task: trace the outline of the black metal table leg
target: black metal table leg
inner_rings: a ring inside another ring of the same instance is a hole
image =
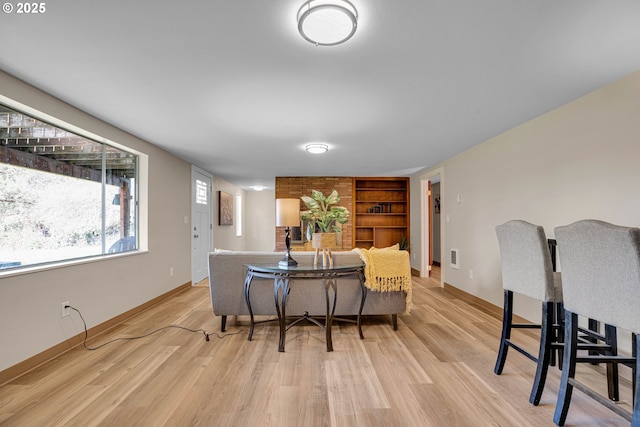
[[[254,318],[251,306],[250,299],[250,291],[251,283],[253,278],[253,274],[249,271],[246,276],[244,286],[244,294],[250,317],[250,326],[248,338],[248,341],[251,341],[254,330]]]
[[[358,274],[358,276],[360,283],[362,295],[361,302],[357,318],[357,325],[360,339],[365,339],[362,331],[362,327],[361,323],[362,313],[366,299],[367,293],[367,289],[365,286],[365,278],[364,274],[361,270]]]
[[[286,301],[289,291],[289,281],[288,277],[280,277],[276,276],[274,279],[274,296],[276,311],[279,323],[279,343],[278,352],[285,352],[286,330]]]
[[[337,279],[334,277],[328,277],[323,279],[325,289],[326,305],[326,318],[325,323],[327,352],[333,351],[332,338],[332,326],[333,316],[335,312],[337,297]],[[331,294],[330,289],[334,290]]]

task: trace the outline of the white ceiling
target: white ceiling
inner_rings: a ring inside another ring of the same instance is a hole
[[[304,0],[193,0],[187,1],[59,0],[46,3],[46,13],[36,15],[0,14],[0,65],[1,69],[101,119],[161,147],[243,188],[258,184],[273,188],[275,176],[333,175],[339,176],[404,175],[437,163],[468,148],[640,69],[640,0],[395,0],[352,0],[359,12],[358,32],[345,44],[332,47],[316,47],[299,36],[294,16]],[[327,142],[331,151],[322,156],[305,153],[302,146],[313,141]]]

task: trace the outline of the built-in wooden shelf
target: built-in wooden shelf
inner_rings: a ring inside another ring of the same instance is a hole
[[[409,239],[410,223],[409,206],[409,178],[403,177],[363,177],[353,179],[354,226],[353,241],[353,247],[368,248],[374,246],[379,248],[390,246],[400,242],[404,238]]]

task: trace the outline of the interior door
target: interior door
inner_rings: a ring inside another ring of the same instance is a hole
[[[212,246],[212,177],[200,170],[192,168],[192,215],[191,230],[192,252],[192,283],[195,284],[206,278],[208,274],[208,255]]]

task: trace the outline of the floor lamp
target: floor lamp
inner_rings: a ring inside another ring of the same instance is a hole
[[[290,227],[295,226],[300,226],[300,199],[276,199],[276,226],[285,226],[286,235],[285,239],[286,249],[285,257],[279,262],[279,267],[288,267],[297,266],[297,261],[292,258],[290,254]]]

